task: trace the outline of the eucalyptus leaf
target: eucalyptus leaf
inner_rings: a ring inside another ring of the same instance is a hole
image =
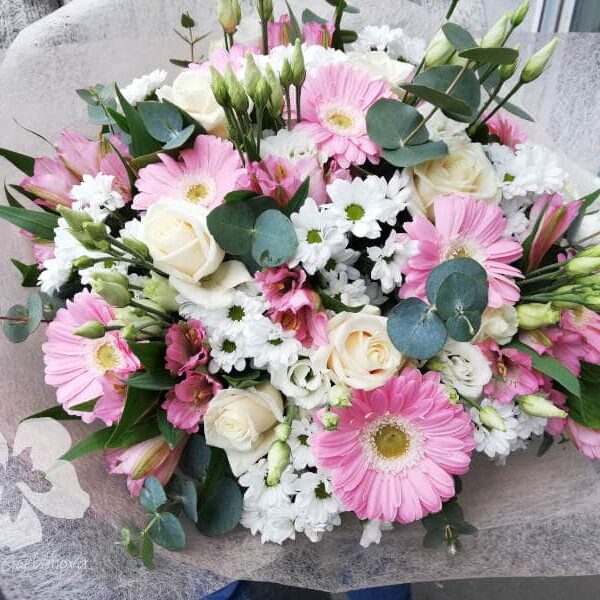
[[[34,292],[29,295],[27,303],[28,315],[29,319],[27,325],[29,334],[33,333],[37,329],[41,322],[43,317],[43,307],[42,300],[38,292]]]
[[[202,500],[198,514],[198,521],[197,526],[200,532],[207,536],[213,536],[223,534],[231,530],[237,526],[241,517],[243,504],[243,497],[237,482],[232,479],[227,478],[223,478],[213,487],[210,494]]]
[[[168,512],[156,513],[151,525],[148,530],[148,533],[154,542],[169,550],[182,550],[185,546],[185,533],[181,524],[175,515]]]
[[[183,473],[195,479],[203,479],[211,459],[211,449],[207,445],[204,436],[200,434],[195,434],[190,436],[183,453],[179,466]]]
[[[288,13],[290,20],[290,41],[293,45],[297,39],[302,40],[302,34],[300,26],[296,17],[288,1],[288,0],[285,1]]]
[[[65,299],[51,296],[43,292],[39,292],[40,297],[42,301],[43,307],[43,318],[47,320],[53,320],[55,317],[58,310],[65,307],[66,304]]]
[[[467,116],[472,113],[472,109],[467,103],[460,99],[433,88],[413,83],[402,83],[399,87],[445,111],[452,111]]]
[[[442,25],[442,30],[445,36],[452,46],[459,52],[465,50],[478,47],[478,44],[468,31],[454,23],[449,22]]]
[[[480,64],[505,65],[513,64],[517,59],[519,54],[518,51],[512,48],[502,47],[489,47],[487,48],[473,48],[464,50],[459,53],[459,56],[468,60],[472,60]]]
[[[371,106],[366,115],[367,132],[371,140],[388,150],[394,150],[401,147],[403,139],[409,135],[425,118],[413,107],[396,100],[388,99],[380,99]],[[410,141],[411,145],[424,144],[429,139],[426,127],[422,127]]]
[[[251,257],[262,267],[276,267],[292,259],[295,254],[298,244],[298,240],[293,226],[289,218],[281,212],[276,210],[267,210],[260,215],[255,222],[253,239],[251,249]]]
[[[196,129],[194,125],[189,125],[181,131],[167,142],[163,147],[164,150],[171,150],[179,148],[185,144],[194,133]]]
[[[153,542],[149,535],[143,535],[141,542],[140,556],[143,564],[146,568],[152,570],[155,568],[154,553],[154,547]]]
[[[243,202],[228,202],[217,207],[210,212],[207,218],[208,229],[221,248],[227,253],[235,255],[248,255],[251,251],[255,217],[253,211]]]
[[[164,143],[168,142],[176,137],[181,131],[183,124],[183,118],[180,112],[174,106],[155,101],[142,101],[137,106],[137,110],[143,122],[146,129],[155,139]]]
[[[144,482],[140,495],[140,502],[143,508],[149,513],[154,513],[167,502],[167,497],[162,485],[156,477],[150,475]]]
[[[305,9],[302,14],[302,23],[305,24],[315,22],[322,25],[327,23],[328,21],[315,13],[309,9]]]
[[[416,146],[411,145],[391,150],[385,148],[382,153],[382,157],[390,164],[397,167],[408,167],[420,164],[430,160],[448,155],[448,148],[445,143],[437,141],[430,141]]]
[[[429,301],[432,305],[437,305],[437,293],[440,286],[447,277],[454,273],[460,273],[468,276],[474,281],[476,285],[487,290],[487,276],[485,271],[481,265],[476,261],[470,258],[464,257],[460,257],[445,261],[433,269],[429,275],[426,284],[426,294]]]
[[[169,483],[167,490],[168,495],[170,499],[180,502],[183,508],[184,513],[188,519],[195,523],[198,521],[198,494],[196,485],[194,481],[190,479],[186,479],[176,474]]]
[[[21,343],[27,339],[30,333],[29,328],[29,316],[27,307],[20,305],[13,305],[6,313],[6,319],[2,321],[2,330],[7,339],[12,343]]]
[[[225,195],[224,199],[226,203],[233,202],[239,202],[249,200],[256,197],[260,195],[252,190],[235,190],[230,192]]]

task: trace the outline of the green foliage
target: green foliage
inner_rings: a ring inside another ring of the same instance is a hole
[[[16,226],[45,240],[54,240],[54,230],[58,224],[58,215],[53,213],[29,210],[11,206],[0,206],[0,219],[3,219]]]
[[[423,542],[424,547],[429,548],[434,548],[442,546],[445,544],[451,553],[455,553],[459,547],[458,535],[471,535],[477,532],[477,528],[465,520],[463,511],[455,497],[449,501],[443,504],[440,512],[426,516],[421,521],[426,530]]]
[[[197,434],[193,434],[189,439],[182,455],[179,467],[183,473],[195,479],[202,479],[205,475],[211,459],[211,448],[207,446],[204,436]]]
[[[489,47],[487,48],[472,48],[464,50],[459,53],[459,56],[476,62],[480,64],[505,65],[513,64],[518,58],[518,51],[512,48],[498,47]]]
[[[0,148],[0,157],[4,158],[27,176],[32,176],[34,171],[35,158],[4,148]]]
[[[167,502],[167,496],[161,484],[156,477],[150,476],[145,481],[140,494],[140,503],[145,510],[150,513],[154,513]]]
[[[131,375],[127,381],[127,385],[132,388],[137,388],[143,390],[169,390],[178,380],[165,370],[156,370],[151,372],[138,372]]]
[[[231,387],[240,388],[245,388],[254,386],[260,383],[264,378],[264,371],[256,369],[247,369],[240,373],[233,372],[229,374],[223,374],[222,377]]]
[[[286,0],[286,5],[290,19],[290,41],[293,45],[297,39],[302,39],[302,35],[300,26],[298,20],[295,15],[288,1]]]
[[[139,389],[130,385],[127,388],[125,403],[122,415],[119,421],[115,427],[114,431],[108,443],[112,447],[127,447],[126,441],[132,428],[140,423],[144,417],[148,415],[149,410],[157,400],[157,396],[156,392],[146,389]]]
[[[284,209],[284,213],[288,216],[299,211],[303,205],[308,196],[309,192],[310,182],[310,177],[307,177],[300,186]]]
[[[239,486],[235,480],[228,478],[220,479],[203,499],[199,512],[197,525],[200,532],[207,536],[213,536],[225,533],[236,527],[240,519],[243,505],[243,498]]]
[[[168,420],[166,411],[159,408],[157,415],[158,428],[163,437],[171,449],[174,449],[177,445],[182,435],[182,431],[173,426]]]
[[[569,417],[581,425],[594,429],[600,430],[600,395],[598,391],[600,388],[600,366],[583,362],[581,365],[581,372],[579,377],[580,389],[580,395],[570,392],[567,395],[567,406],[569,409]]]
[[[185,533],[181,524],[175,515],[169,512],[161,512],[155,514],[148,529],[148,534],[153,541],[163,547],[169,550],[180,550],[184,548],[186,542]]]
[[[254,225],[251,253],[252,258],[263,268],[279,266],[292,259],[296,251],[298,244],[296,233],[289,218],[278,210],[267,210],[258,217]]]
[[[302,23],[305,24],[312,22],[315,22],[322,25],[327,23],[327,20],[321,17],[309,9],[305,9],[302,14]]]
[[[443,25],[442,28],[444,34],[450,44],[459,52],[469,49],[478,47],[477,43],[470,33],[455,23],[448,22]]]
[[[68,414],[61,405],[57,405],[50,408],[31,415],[22,420],[22,421],[40,418],[50,418],[61,421],[62,420],[80,420],[80,416]],[[96,403],[96,399],[71,407],[69,410],[81,412],[92,412]]]
[[[150,341],[146,342],[130,342],[129,347],[136,356],[147,371],[155,371],[164,369],[166,350],[166,344],[161,341]]]
[[[335,297],[329,295],[320,290],[319,295],[325,309],[332,310],[337,313],[344,312],[360,312],[364,308],[363,306],[351,307],[346,305],[342,301]]]
[[[41,272],[36,263],[28,265],[21,262],[13,258],[10,259],[12,263],[22,276],[21,286],[26,287],[37,287],[37,283]]]
[[[12,343],[21,343],[27,339],[29,335],[29,331],[28,322],[29,316],[27,307],[20,305],[14,305],[6,312],[6,319],[2,323],[2,330],[7,339]]]

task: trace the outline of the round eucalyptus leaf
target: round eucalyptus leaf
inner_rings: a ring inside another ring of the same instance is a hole
[[[27,306],[29,318],[27,325],[29,334],[34,332],[40,324],[43,317],[43,304],[39,293],[33,291],[28,298]]]
[[[252,210],[242,202],[224,203],[211,211],[207,218],[207,224],[210,232],[222,249],[226,252],[233,255],[246,255],[250,253],[252,245],[255,218]]]
[[[471,48],[463,50],[459,54],[460,57],[475,61],[480,64],[505,65],[513,64],[517,59],[519,54],[518,51],[512,48],[502,47],[492,47],[488,48]]]
[[[450,275],[454,273],[461,273],[471,278],[479,290],[485,289],[485,302],[487,305],[487,276],[485,271],[481,265],[473,259],[465,257],[461,257],[448,260],[442,263],[432,270],[428,278],[426,285],[426,294],[428,299],[431,304],[437,306],[437,296],[438,290],[443,281]]]
[[[401,301],[388,315],[387,328],[388,335],[396,348],[404,354],[412,358],[422,360],[428,359],[436,355],[442,348],[447,338],[446,328],[434,309],[418,298],[409,298]]]
[[[29,316],[27,307],[20,305],[14,305],[7,311],[6,316],[7,318],[2,323],[3,332],[8,340],[12,343],[21,343],[27,339],[29,335]],[[9,320],[12,318],[17,320]]]
[[[172,137],[167,142],[163,147],[163,149],[168,150],[175,149],[180,147],[187,142],[190,137],[195,131],[195,125],[190,125],[185,128],[177,133]]]
[[[465,342],[469,341],[475,336],[481,325],[481,312],[468,310],[461,313],[453,314],[444,322],[449,335],[455,340],[461,342]]]
[[[179,110],[174,105],[153,101],[144,101],[137,104],[137,110],[142,120],[144,125],[151,136],[157,140],[165,143],[169,142],[179,134],[183,125],[183,118]]]
[[[39,295],[42,301],[43,309],[43,318],[47,320],[53,320],[55,317],[59,309],[65,307],[66,303],[64,299],[56,297],[51,296],[43,292],[39,292]]]
[[[153,513],[166,503],[167,497],[163,488],[163,487],[156,477],[151,476],[146,479],[140,493],[140,503],[145,510],[149,513]]]
[[[164,548],[171,550],[179,550],[185,548],[185,533],[181,524],[174,514],[167,512],[162,512],[155,515],[156,519],[148,529],[148,533],[153,541]]]
[[[276,267],[290,260],[295,254],[298,244],[298,240],[292,224],[289,218],[278,210],[266,210],[257,217],[254,227],[254,237],[251,249],[252,258],[262,267]]]
[[[216,536],[227,532],[236,527],[239,522],[242,513],[243,499],[240,489],[236,481],[228,478],[223,478],[213,487],[209,496],[203,499],[199,510],[197,526],[200,532],[207,536]]]
[[[419,145],[412,145],[390,150],[385,148],[382,153],[382,157],[389,163],[397,167],[408,167],[423,163],[423,162],[444,156],[448,154],[448,148],[445,143],[437,141],[435,142],[430,141]]]
[[[396,100],[386,99],[379,99],[368,111],[366,117],[367,131],[371,140],[387,149],[398,149],[401,145],[403,139],[416,127],[423,121],[423,117],[415,108]],[[422,127],[416,135],[410,141],[411,145],[423,144],[429,139],[426,127]]]
[[[439,90],[423,85],[412,83],[400,84],[401,88],[438,107],[446,111],[452,111],[466,116],[470,115],[472,111],[470,106],[462,100]]]
[[[195,479],[203,479],[210,462],[211,454],[211,449],[206,443],[204,436],[197,434],[193,434],[189,439],[184,450],[179,466],[183,473]]]

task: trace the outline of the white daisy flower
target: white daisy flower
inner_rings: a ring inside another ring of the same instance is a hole
[[[85,212],[92,217],[93,221],[103,221],[112,212],[126,205],[122,195],[112,189],[114,176],[99,173],[94,176],[86,174],[83,175],[82,183],[73,187],[71,191],[70,196],[74,201],[72,205],[73,209]]]
[[[372,544],[378,544],[380,543],[383,531],[389,531],[393,529],[393,525],[394,524],[378,520],[368,520],[363,522],[363,531],[360,543],[361,547],[367,548]]]
[[[385,197],[388,199],[388,207],[383,218],[385,222],[393,227],[396,223],[398,213],[406,209],[411,193],[410,185],[410,180],[407,174],[396,170],[390,181],[385,183],[386,187]]]
[[[219,337],[215,335],[209,335],[209,339],[211,347],[211,360],[209,364],[209,372],[216,373],[220,370],[230,373],[234,369],[238,371],[243,371],[246,366],[247,351],[244,344],[244,339],[241,337],[235,338],[234,336],[228,337]]]
[[[122,94],[129,103],[134,106],[144,100],[162,86],[167,77],[167,72],[161,69],[157,69],[152,72],[135,79],[128,85],[121,89]]]
[[[325,280],[326,284],[324,288],[325,293],[340,300],[345,306],[354,307],[362,306],[369,303],[369,296],[367,293],[367,286],[365,280],[361,278],[351,281],[346,270],[341,270],[335,269],[330,271],[326,270],[321,272]]]
[[[282,367],[287,367],[298,360],[298,354],[302,348],[301,343],[296,339],[293,331],[285,331],[279,324],[269,321],[269,325],[263,328],[250,338],[247,339],[248,347],[248,356],[252,358],[253,366],[259,369],[263,368],[270,372],[278,369]]]
[[[368,25],[363,28],[358,34],[358,38],[353,45],[353,50],[360,52],[377,51],[386,51],[389,46],[404,35],[403,29],[398,28],[390,29],[389,25],[378,26]]]
[[[216,332],[218,336],[236,339],[240,336],[248,337],[246,334],[252,329],[256,321],[264,319],[263,314],[267,309],[267,304],[262,296],[252,296],[238,290],[234,293],[233,302],[228,306],[206,311],[204,317],[203,321],[208,328]]]
[[[261,510],[266,510],[279,504],[283,503],[295,494],[295,487],[297,476],[292,467],[288,466],[283,472],[278,484],[271,486],[267,485],[266,480],[268,472],[268,464],[266,459],[262,458],[248,469],[245,473],[240,476],[238,481],[241,486],[247,488],[244,494],[244,502],[256,507]]]
[[[514,411],[517,417],[518,424],[517,427],[517,433],[519,438],[523,440],[529,440],[533,435],[538,436],[543,435],[547,422],[547,418],[533,416],[526,413],[516,404]]]
[[[368,247],[367,252],[369,259],[375,263],[371,272],[371,279],[381,281],[381,288],[384,293],[391,293],[402,281],[402,269],[410,258],[418,253],[419,247],[418,241],[412,240],[407,240],[403,242],[397,241],[397,232],[392,230],[384,244],[383,247]]]
[[[348,58],[344,52],[330,48],[325,48],[319,45],[312,45],[302,44],[302,50],[306,71],[311,72],[320,66],[348,61]],[[264,75],[266,64],[270,64],[274,72],[279,75],[283,66],[284,60],[287,59],[291,62],[294,49],[294,45],[290,44],[286,46],[278,46],[272,49],[268,55],[254,55],[255,63]]]
[[[291,219],[298,239],[298,246],[295,256],[290,263],[290,267],[294,267],[301,263],[304,269],[312,275],[318,270],[323,268],[334,254],[343,250],[348,244],[347,236],[332,223],[326,219],[323,213],[312,198],[307,198],[303,205],[298,212],[291,215]]]
[[[514,403],[499,403],[486,397],[481,403],[481,407],[491,406],[497,411],[504,422],[506,429],[502,431],[498,429],[490,429],[482,424],[478,409],[472,407],[469,412],[475,425],[474,437],[477,451],[486,454],[490,459],[494,459],[501,464],[505,463],[506,457],[514,450],[514,444],[518,439],[518,421],[516,416]]]
[[[293,420],[291,424],[291,432],[288,441],[291,451],[291,458],[294,468],[299,471],[308,468],[315,467],[315,461],[314,456],[308,442],[308,437],[317,430],[317,426],[304,416],[303,418]]]

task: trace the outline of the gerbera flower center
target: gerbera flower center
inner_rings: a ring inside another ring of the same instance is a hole
[[[385,424],[374,433],[373,442],[377,451],[382,458],[389,459],[398,458],[406,453],[410,445],[410,441],[408,436],[402,427],[391,424]]]
[[[321,111],[321,119],[324,126],[328,128],[331,132],[344,136],[354,136],[361,133],[361,124],[365,117],[358,111],[349,106],[324,106]]]
[[[443,254],[443,260],[448,260],[456,258],[471,258],[483,264],[486,258],[479,244],[474,240],[467,238],[452,239],[448,244]]]
[[[356,203],[353,203],[348,205],[345,209],[346,215],[350,221],[356,222],[360,220],[364,217],[365,213],[365,209],[360,205]]]
[[[209,196],[209,191],[208,186],[204,183],[199,183],[193,185],[189,187],[186,193],[187,200],[193,203],[200,203],[204,200]]]
[[[322,239],[321,235],[319,231],[315,229],[308,231],[306,238],[308,243],[310,244],[314,244],[321,243]]]
[[[111,342],[106,342],[99,344],[96,348],[94,354],[95,360],[100,369],[105,372],[116,368],[120,362],[118,352]]]

